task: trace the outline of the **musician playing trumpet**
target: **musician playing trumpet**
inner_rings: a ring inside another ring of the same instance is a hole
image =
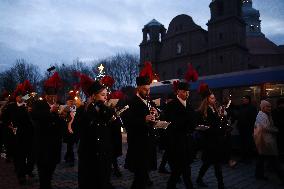
[[[111,172],[112,154],[111,127],[111,122],[114,112],[110,108],[105,105],[107,98],[107,92],[106,87],[99,82],[98,81],[94,81],[89,88],[88,91],[90,101],[85,105],[84,112],[80,113],[79,134],[79,141],[80,139],[78,154],[79,161],[78,170],[78,182],[80,189],[91,188],[101,188],[108,189],[112,188],[110,181]]]

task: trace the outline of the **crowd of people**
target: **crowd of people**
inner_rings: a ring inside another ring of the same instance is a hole
[[[43,98],[35,98],[31,94],[27,100],[24,96],[33,92],[27,83],[23,84],[21,88],[15,91],[14,99],[10,98],[1,108],[1,151],[5,148],[6,161],[12,161],[20,184],[25,186],[27,177],[34,177],[35,165],[37,168],[40,185],[40,189],[50,189],[53,175],[57,165],[61,160],[62,142],[67,143],[67,150],[64,157],[65,162],[71,166],[75,165],[74,144],[78,143],[78,185],[80,189],[90,188],[109,189],[114,188],[111,183],[111,175],[112,171],[120,178],[121,173],[116,159],[122,154],[121,126],[126,129],[128,146],[124,167],[135,174],[131,189],[144,189],[154,184],[148,173],[157,169],[157,146],[161,146],[164,151],[162,161],[158,169],[160,173],[170,174],[167,184],[167,189],[175,189],[181,176],[186,189],[194,189],[191,177],[191,165],[201,151],[202,162],[196,182],[199,187],[209,187],[203,178],[210,166],[214,167],[215,174],[219,189],[225,188],[223,180],[222,165],[227,161],[232,168],[238,164],[232,159],[231,133],[233,123],[237,126],[240,136],[240,161],[248,163],[256,156],[255,178],[266,180],[264,165],[266,161],[270,163],[283,183],[284,176],[280,161],[281,155],[283,156],[283,128],[284,102],[282,98],[278,100],[277,108],[272,111],[271,104],[266,100],[261,100],[259,112],[256,107],[252,105],[250,96],[243,96],[242,105],[237,106],[228,99],[222,106],[218,107],[214,94],[205,83],[198,88],[202,99],[198,108],[194,109],[189,102],[190,92],[188,83],[183,81],[175,82],[175,94],[170,95],[162,106],[158,107],[149,97],[151,79],[146,75],[141,75],[136,78],[137,89],[134,97],[125,101],[119,100],[115,107],[107,103],[110,99],[107,85],[100,81],[88,79],[89,84],[81,87],[87,97],[86,102],[81,102],[74,93],[69,93],[65,104],[59,106],[57,92],[60,85],[54,81],[59,76],[55,74],[44,84],[45,94]],[[166,127],[157,129],[156,124],[160,119],[168,123]],[[170,171],[165,166],[168,162]],[[126,111],[117,111],[122,108]]]

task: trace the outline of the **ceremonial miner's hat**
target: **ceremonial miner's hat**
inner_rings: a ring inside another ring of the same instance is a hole
[[[63,85],[63,83],[58,73],[59,72],[54,72],[54,74],[44,82],[44,88],[45,94],[50,95],[55,95],[58,93],[59,87],[60,89]]]
[[[137,86],[150,85],[152,82],[154,76],[152,68],[152,66],[151,62],[146,61],[144,64],[144,66],[140,72],[139,76],[136,78],[136,82]]]

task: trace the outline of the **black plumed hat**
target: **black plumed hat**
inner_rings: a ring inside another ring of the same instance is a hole
[[[177,84],[177,88],[178,90],[182,90],[189,91],[189,83],[184,82],[180,82]]]
[[[99,92],[103,89],[107,88],[98,81],[94,81],[90,87],[89,86],[88,93],[90,95],[99,93]]]
[[[148,76],[138,76],[140,77],[136,77],[136,82],[137,86],[150,85],[151,83],[151,82]]]

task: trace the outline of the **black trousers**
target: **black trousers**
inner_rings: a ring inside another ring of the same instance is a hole
[[[215,166],[214,167],[215,175],[217,179],[218,184],[218,188],[224,188],[223,178],[222,171],[221,163],[217,163],[203,162],[203,163],[199,171],[198,179],[202,179],[205,174],[211,165]]]
[[[65,157],[64,158],[66,162],[74,162],[75,159],[74,154],[74,143],[76,142],[72,141],[69,141],[65,144],[67,144],[67,150],[65,154]]]
[[[254,144],[253,137],[252,138],[253,133],[248,130],[244,129],[241,129],[239,130],[240,134],[241,151],[242,159],[245,160],[250,160],[252,158],[253,152],[253,148]]]
[[[30,144],[30,147],[26,146],[27,147],[21,146],[21,145],[17,147],[15,158],[15,166],[17,173],[18,177],[25,177],[26,174],[31,174],[34,168],[34,158],[32,152],[32,144]]]
[[[105,189],[111,189],[112,187],[111,182],[110,184],[111,169],[111,165],[112,161],[110,156],[95,156],[97,157],[92,156],[92,157],[85,154],[83,155],[79,154],[78,163],[78,183],[79,189],[88,189],[92,188]]]
[[[265,162],[269,163],[270,167],[275,171],[282,182],[284,183],[284,173],[279,160],[277,156],[272,156],[258,155],[258,157],[256,163],[255,176],[258,177],[264,177],[264,166]]]
[[[176,185],[181,175],[183,177],[183,181],[186,189],[192,189],[193,187],[191,179],[191,167],[189,164],[188,166],[182,167],[180,167],[170,166],[171,170],[171,174],[167,183],[167,189],[175,189],[176,187]]]
[[[51,163],[51,162],[49,163],[37,163],[39,177],[40,185],[40,189],[51,189],[51,183],[52,177],[56,167],[56,163]]]
[[[168,153],[166,149],[163,154],[162,159],[160,164],[159,169],[165,169],[165,167],[168,161]]]
[[[131,189],[145,189],[147,186],[148,180],[149,182],[149,174],[147,170],[148,169],[138,169],[134,171],[134,179],[132,184]]]

